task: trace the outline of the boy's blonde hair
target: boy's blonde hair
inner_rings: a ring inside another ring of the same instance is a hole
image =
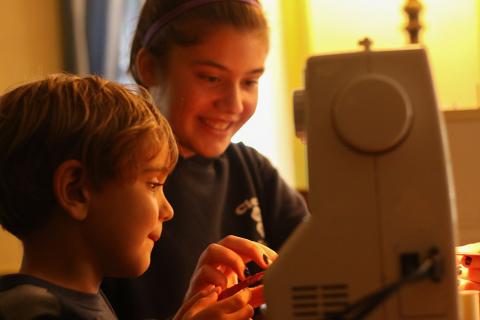
[[[174,168],[178,155],[177,147],[168,123],[153,105],[149,95],[144,89],[135,87],[135,91],[124,86],[95,76],[82,77],[64,74],[58,74],[19,87],[0,97],[0,224],[11,233],[21,238],[48,220],[50,213],[57,203],[53,191],[53,174],[60,164],[69,159],[77,159],[84,165],[89,183],[96,188],[101,188],[103,183],[117,179],[136,178],[136,163],[139,156],[146,156],[140,148],[147,140],[149,156],[155,156],[166,143],[169,151],[169,167]]]

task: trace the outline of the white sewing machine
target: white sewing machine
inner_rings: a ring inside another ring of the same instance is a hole
[[[423,48],[416,47],[387,51],[370,51],[368,44],[363,51],[312,57],[307,61],[305,90],[296,98],[303,101],[308,152],[309,201],[312,217],[298,228],[280,251],[280,257],[265,274],[264,281],[268,320],[286,319],[299,320],[324,319],[432,319],[453,320],[458,318],[454,246],[455,208],[443,122],[438,109],[427,57]],[[415,281],[405,280],[432,252],[436,252],[435,265],[428,276]],[[366,308],[370,304],[371,313],[355,313],[355,308]],[[382,295],[380,290],[393,283],[398,284]],[[303,109],[300,102],[296,107],[297,111]]]

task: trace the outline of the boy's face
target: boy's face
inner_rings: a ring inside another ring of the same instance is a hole
[[[163,193],[163,185],[170,170],[164,166],[168,163],[168,152],[165,144],[162,150],[153,157],[140,156],[138,165],[139,175],[135,181],[119,182],[112,182],[105,185],[100,192],[91,192],[88,215],[85,221],[89,233],[87,236],[90,242],[91,252],[94,252],[93,260],[98,261],[102,273],[106,276],[137,276],[145,272],[150,263],[150,257],[154,242],[158,240],[162,231],[162,223],[173,218],[173,210]]]
[[[255,112],[258,96],[258,80],[263,73],[265,60],[268,50],[268,42],[264,36],[257,32],[240,31],[228,26],[220,26],[202,42],[196,45],[187,47],[174,46],[169,54],[166,79],[162,80],[163,85],[160,90],[153,89],[152,93],[161,109],[168,119],[176,135],[179,145],[180,153],[185,157],[197,154],[207,157],[215,157],[223,153],[228,146],[232,137]]]

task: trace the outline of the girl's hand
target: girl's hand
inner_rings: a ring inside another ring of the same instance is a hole
[[[253,261],[261,268],[266,269],[278,256],[276,252],[269,248],[259,243],[235,236],[227,236],[219,242],[208,246],[200,257],[190,283],[185,299],[187,300],[194,296],[197,292],[204,290],[210,286],[218,287],[222,290],[235,284],[240,280],[244,280],[249,274],[245,272],[246,268],[246,263]]]
[[[221,289],[218,287],[212,287],[202,290],[197,293],[190,298],[186,300],[175,316],[173,320],[212,320],[216,319],[235,320],[241,320],[250,319],[254,313],[253,308],[249,303],[252,296],[250,289],[247,288],[238,292],[230,297],[218,302],[218,295]]]

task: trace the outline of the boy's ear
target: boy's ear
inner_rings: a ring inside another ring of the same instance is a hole
[[[87,179],[85,169],[79,160],[67,160],[60,165],[55,171],[53,180],[54,194],[59,204],[69,216],[76,220],[81,221],[87,217],[88,211],[89,190],[87,184]]]
[[[156,85],[158,83],[156,75],[156,61],[152,53],[145,48],[141,48],[137,54],[135,63],[138,75],[144,86],[149,87]]]

